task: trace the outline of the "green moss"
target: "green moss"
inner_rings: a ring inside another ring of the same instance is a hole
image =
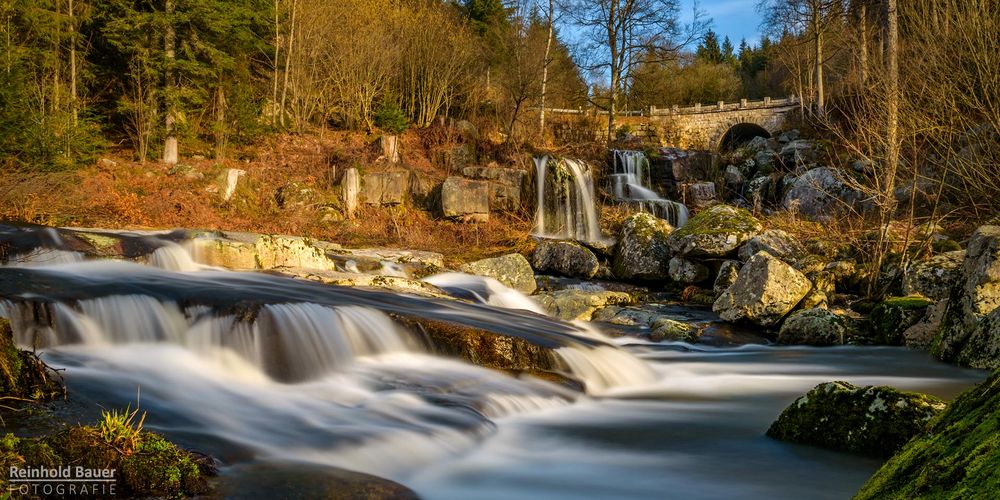
[[[871,312],[870,319],[870,325],[873,339],[876,343],[886,345],[901,345],[905,343],[904,332],[923,318],[926,308],[933,303],[927,298],[920,296],[908,296],[906,297],[891,297],[878,304]]]
[[[202,492],[206,489],[200,466],[193,459],[190,453],[180,449],[159,435],[146,432],[143,436],[136,452],[123,458],[121,462],[121,473],[122,479],[129,491],[142,496],[164,496],[175,495],[181,492],[191,494]]]
[[[673,238],[682,238],[689,236],[704,235],[708,234],[739,233],[747,234],[760,232],[763,228],[762,224],[746,209],[724,205],[716,205],[701,212],[694,216],[683,226],[672,233]]]
[[[908,310],[921,309],[925,308],[933,303],[930,299],[920,296],[908,296],[904,297],[891,297],[884,300],[882,303],[890,307],[898,308]]]
[[[959,243],[950,239],[932,240],[931,247],[934,253],[945,253],[953,251],[959,251],[962,249]]]
[[[855,499],[897,499],[930,498],[952,499],[995,498],[1000,490],[1000,414],[1000,371],[996,371],[987,381],[961,395],[938,417],[931,423],[926,431],[911,441],[874,474],[857,495]]]
[[[924,429],[928,421],[944,409],[945,403],[931,396],[902,391],[889,387],[857,387],[845,382],[832,382],[819,385],[785,409],[769,429],[767,435],[778,439],[877,457],[889,456]]]

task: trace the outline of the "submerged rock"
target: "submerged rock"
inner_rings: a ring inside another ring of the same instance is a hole
[[[671,341],[692,342],[698,339],[698,330],[691,325],[683,322],[667,318],[656,318],[650,325],[650,330],[649,339],[654,342]]]
[[[847,319],[825,309],[819,308],[800,310],[791,314],[782,325],[777,338],[778,344],[787,344],[821,346],[841,345],[848,343],[850,330]]]
[[[690,257],[722,257],[733,253],[737,248],[762,231],[763,225],[745,209],[724,205],[717,205],[699,213],[688,221],[684,226],[672,232],[668,239],[669,248],[679,256]]]
[[[1000,488],[1000,418],[996,415],[1000,404],[1000,371],[995,371],[989,379],[956,398],[940,416],[910,441],[872,476],[856,496],[856,500],[927,498],[992,498]]]
[[[532,264],[537,271],[550,272],[557,274],[588,279],[594,276],[599,271],[599,261],[592,251],[580,244],[569,241],[542,240],[537,246],[532,257]]]
[[[567,289],[550,293],[537,295],[535,299],[543,308],[553,316],[567,321],[578,320],[590,321],[593,317],[594,312],[609,305],[623,305],[630,304],[633,300],[630,294],[622,292],[600,291],[587,291],[575,289]]]
[[[614,260],[613,271],[616,276],[623,279],[658,280],[668,278],[668,262],[671,257],[668,238],[673,228],[668,222],[647,213],[638,213],[628,218],[624,224]]]
[[[812,288],[812,284],[801,272],[766,252],[762,251],[750,258],[739,272],[736,282],[717,299],[713,305],[713,309],[723,320],[730,321],[746,320],[762,326],[770,326],[779,323],[783,317],[793,310]]]
[[[979,368],[1000,368],[1000,312],[996,312],[1000,304],[1000,226],[981,226],[974,234],[970,240],[957,282],[952,291],[942,324],[941,331],[932,347],[932,353],[944,360]]]
[[[945,403],[935,397],[882,386],[857,387],[845,382],[830,382],[820,384],[786,408],[768,430],[766,435],[777,439],[876,457],[886,457],[891,455],[924,429],[929,421],[945,408]]]
[[[460,268],[461,272],[493,278],[507,286],[526,294],[534,293],[537,288],[533,270],[527,259],[521,254],[513,253],[494,258],[490,258],[464,264]]]

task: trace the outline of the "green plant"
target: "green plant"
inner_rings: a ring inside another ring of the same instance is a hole
[[[380,129],[389,134],[396,135],[400,134],[408,128],[409,124],[408,120],[404,112],[393,102],[383,102],[378,109],[374,117],[374,124]]]
[[[99,434],[102,439],[125,455],[131,454],[139,445],[142,428],[146,415],[145,411],[136,421],[139,411],[139,405],[133,410],[129,404],[124,411],[113,410],[107,411],[102,411],[102,415],[98,425]]]

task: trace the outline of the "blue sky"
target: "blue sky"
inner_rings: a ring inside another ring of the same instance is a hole
[[[757,0],[699,0],[697,5],[713,19],[712,28],[719,36],[720,42],[725,36],[729,36],[734,46],[738,47],[740,41],[743,37],[752,45],[756,45],[760,38],[760,26],[761,19],[755,9]],[[681,0],[682,17],[690,19],[694,0]]]

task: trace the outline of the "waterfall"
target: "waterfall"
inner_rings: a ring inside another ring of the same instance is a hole
[[[492,278],[459,273],[443,273],[423,279],[423,281],[432,284],[454,296],[507,309],[517,309],[530,311],[539,314],[545,314],[541,307],[529,297],[509,287]]]
[[[579,160],[564,158],[560,159],[548,156],[534,158],[536,169],[536,223],[535,232],[537,236],[579,240],[593,242],[602,240],[591,166]]]
[[[631,150],[613,150],[612,154],[613,158],[613,172],[609,175],[613,195],[619,200],[637,204],[640,210],[652,213],[658,217],[667,220],[675,227],[683,226],[687,221],[689,213],[687,207],[683,204],[662,198],[655,190],[651,189],[652,183],[649,166],[649,160],[643,152]]]
[[[190,251],[186,248],[176,243],[167,240],[164,244],[152,252],[147,258],[150,265],[156,267],[167,270],[184,272],[199,271],[206,267],[195,262]]]

